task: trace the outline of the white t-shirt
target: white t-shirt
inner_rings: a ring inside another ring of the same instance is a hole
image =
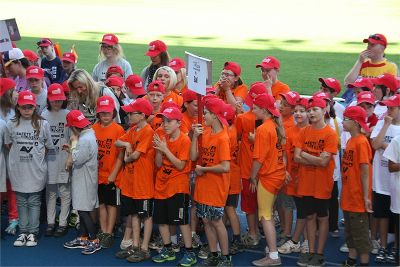
[[[374,113],[375,113],[378,119],[378,120],[382,120],[385,116],[387,113],[387,107],[383,105],[381,105],[377,103],[374,109]]]
[[[390,208],[393,213],[400,214],[400,172],[393,172],[391,173],[390,174],[390,188],[391,202],[391,206]],[[384,152],[383,156],[389,160],[395,163],[400,163],[400,136],[396,136],[398,137],[393,138],[391,142],[388,146]]]
[[[342,121],[343,119],[343,115],[345,108],[342,104],[338,102],[334,102],[334,107],[333,105],[335,112],[336,116],[340,118]]]
[[[335,167],[333,177],[334,181],[338,181],[338,180],[341,176],[341,170],[340,153],[336,153],[336,155],[334,155],[335,165]],[[338,139],[340,138],[343,132],[343,122],[341,118],[337,117],[336,118],[338,126],[338,130],[339,134]],[[335,124],[334,119],[330,118],[329,124],[332,129],[336,132],[337,132]],[[342,139],[341,142],[343,142]],[[340,144],[339,144],[340,146],[342,145]]]
[[[5,192],[7,191],[6,186],[6,168],[5,153],[5,149],[4,144],[6,132],[6,124],[4,120],[0,119],[0,192]]]
[[[108,69],[111,65],[110,65],[104,60],[96,64],[96,65],[93,70],[92,76],[95,81],[105,81],[106,79],[106,73]],[[132,70],[130,63],[126,60],[122,58],[121,58],[119,59],[118,59],[115,65],[117,65],[121,67],[121,68],[124,72],[124,79],[125,81],[127,77],[133,73]]]
[[[386,195],[390,195],[390,174],[388,168],[388,161],[383,155],[384,150],[381,148],[375,151],[373,161],[373,190],[377,193]],[[387,130],[384,139],[384,143],[389,144],[393,138],[400,135],[400,126],[396,125],[390,125]],[[373,139],[378,135],[383,126],[384,122],[383,120],[379,120],[372,132],[370,138]]]

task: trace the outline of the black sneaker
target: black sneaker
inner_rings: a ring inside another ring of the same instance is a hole
[[[320,254],[313,254],[312,258],[309,261],[307,265],[307,267],[317,267],[324,266],[325,264],[324,256]]]
[[[60,226],[55,230],[54,235],[56,237],[61,237],[66,235],[68,231],[68,227],[66,226]]]
[[[201,266],[216,266],[218,265],[220,261],[220,257],[219,256],[215,256],[211,253],[209,253],[208,257],[202,262]]]
[[[70,249],[74,249],[79,248],[83,249],[87,246],[89,241],[87,239],[83,239],[79,237],[78,237],[71,241],[69,241],[64,243],[64,247]]]
[[[396,259],[397,249],[398,248],[392,247],[390,251],[389,251],[387,255],[386,260],[389,263],[396,263]]]
[[[55,225],[53,224],[49,224],[47,227],[47,228],[44,235],[47,237],[53,236],[54,234],[55,229]]]
[[[103,233],[102,239],[100,240],[100,244],[102,248],[109,248],[113,246],[114,242],[114,238],[113,234],[107,233]]]
[[[381,247],[378,252],[378,254],[375,259],[375,262],[379,263],[383,263],[387,261],[387,258],[388,252],[386,248]]]

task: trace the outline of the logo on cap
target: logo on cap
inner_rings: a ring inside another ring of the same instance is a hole
[[[27,95],[22,97],[24,98],[22,99],[27,100],[33,100],[33,95]]]
[[[172,108],[168,108],[163,111],[166,113],[172,113],[173,109]]]
[[[150,45],[149,48],[149,50],[155,50],[155,45]]]
[[[363,81],[363,78],[359,78],[355,80],[355,83],[359,83],[359,82]]]
[[[85,119],[85,117],[82,113],[81,115],[77,117],[78,121],[82,121],[81,120]]]
[[[142,85],[143,87],[142,82],[138,82],[140,83],[137,83],[133,86],[138,87],[142,87]]]
[[[175,61],[173,61],[169,63],[170,66],[174,66],[178,63]]]
[[[335,82],[335,79],[331,78],[327,78],[327,80],[331,82]]]
[[[109,101],[107,98],[106,100],[100,101],[100,105],[103,106],[108,106],[109,105]]]
[[[28,72],[31,73],[36,73],[36,75],[39,71],[39,70],[35,68],[33,69],[32,69]]]
[[[107,35],[103,37],[105,38],[103,39],[108,40],[112,40],[112,36],[111,35]]]
[[[265,58],[265,60],[264,58],[262,62],[267,63],[268,63],[272,60],[269,58]]]
[[[59,89],[55,89],[57,90],[53,90],[51,93],[54,95],[61,94],[61,90]]]
[[[287,95],[290,95],[292,97],[296,97],[296,94],[291,91],[287,93],[289,94]]]

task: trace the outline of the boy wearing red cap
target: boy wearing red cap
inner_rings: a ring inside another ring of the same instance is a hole
[[[198,100],[197,93],[193,91],[188,89],[183,94],[183,101],[184,103],[182,109],[183,117],[181,123],[181,129],[185,134],[189,134],[191,130],[192,126],[192,124],[197,123],[198,104]]]
[[[125,149],[124,159],[125,165],[122,171],[120,185],[122,196],[122,211],[124,215],[128,216],[127,225],[132,225],[133,237],[133,243],[128,255],[131,255],[126,259],[131,262],[141,262],[151,258],[149,247],[148,247],[153,225],[152,221],[154,190],[154,159],[155,153],[152,142],[154,131],[147,122],[148,117],[152,114],[153,108],[149,101],[141,98],[130,104],[122,107],[128,114],[130,122],[132,126],[125,135],[119,138],[115,145],[120,148]],[[144,225],[144,231],[142,243],[140,241],[140,227],[141,221]]]
[[[386,73],[379,76],[370,80],[373,82],[374,87],[372,91],[375,96],[376,101],[380,101],[385,100],[390,97],[394,95],[397,91],[398,87],[400,87],[397,80],[395,76],[394,76],[390,74]],[[379,120],[383,119],[386,114],[387,110],[386,106],[382,105],[378,103],[375,108],[374,112],[377,116]]]
[[[337,116],[341,119],[343,119],[343,114],[345,107],[339,103],[333,100],[333,98],[337,96],[340,92],[341,90],[341,86],[339,81],[335,78],[319,78],[319,80],[321,84],[321,91],[327,94],[332,102],[332,107],[334,108],[336,116]]]
[[[78,110],[72,110],[67,115],[66,119],[67,123],[66,126],[70,128],[72,133],[70,139],[70,144],[65,146],[69,154],[66,165],[66,167],[72,169],[71,185],[72,199],[72,208],[78,211],[80,223],[79,236],[73,240],[64,243],[64,247],[69,249],[82,248],[82,254],[88,255],[96,252],[101,249],[100,241],[96,236],[96,226],[90,214],[99,206],[98,195],[98,147],[94,132],[90,127],[90,121],[86,119],[82,112]]]
[[[125,106],[131,103],[135,99],[144,97],[146,95],[146,91],[144,89],[143,82],[140,76],[138,75],[133,74],[128,76],[128,77],[125,81],[125,86],[127,89],[125,90],[128,97],[123,100]]]
[[[373,162],[373,194],[374,198],[373,207],[374,212],[373,216],[378,219],[379,225],[380,223],[379,232],[381,243],[381,247],[375,260],[377,262],[386,262],[394,256],[387,250],[387,237],[389,226],[389,220],[392,216],[390,209],[390,180],[386,178],[391,177],[388,168],[388,160],[382,156],[385,150],[393,138],[400,135],[400,95],[395,95],[383,101],[380,101],[379,104],[386,106],[388,110],[386,115],[383,120],[378,121],[370,136],[372,147],[375,151]]]
[[[165,94],[165,88],[161,81],[156,80],[150,83],[147,90],[147,96],[143,98],[148,100],[151,104],[153,107],[153,114],[149,116],[148,121],[153,129],[154,130],[158,129],[161,125],[162,123],[162,119],[155,116],[160,112],[161,106],[163,102]]]
[[[40,67],[44,70],[46,77],[50,80],[50,84],[55,83],[62,83],[63,81],[64,72],[60,58],[56,55],[53,42],[48,38],[43,38],[36,43],[41,52],[45,56],[41,60]]]
[[[338,149],[338,137],[336,133],[330,126],[326,124],[324,116],[327,110],[327,105],[325,100],[318,97],[312,97],[308,103],[308,117],[311,125],[304,128],[301,132],[299,137],[295,143],[294,159],[296,163],[299,163],[299,176],[297,194],[302,197],[306,219],[306,223],[309,246],[309,254],[302,254],[297,263],[298,265],[303,266],[309,265],[314,266],[320,266],[324,265],[325,261],[323,253],[328,231],[328,209],[334,182],[333,179],[333,174],[335,166],[334,157]],[[315,248],[316,242],[316,229],[317,219],[319,224],[318,245],[317,249]]]
[[[29,66],[26,70],[26,79],[27,79],[30,91],[35,94],[36,98],[37,107],[36,111],[40,114],[42,113],[47,104],[47,87],[44,87],[45,83],[43,81],[44,75],[44,71],[42,68],[35,66]]]
[[[63,54],[61,59],[62,65],[63,71],[64,69],[64,74],[61,80],[63,82],[68,79],[71,74],[75,69],[76,64],[77,62],[76,57],[74,53],[67,52]]]
[[[151,259],[157,263],[175,260],[175,253],[172,248],[170,226],[179,226],[182,234],[185,247],[185,254],[178,264],[180,266],[191,266],[197,262],[195,253],[192,248],[192,238],[189,223],[189,203],[190,197],[189,192],[189,179],[190,163],[189,159],[190,141],[189,137],[180,131],[180,125],[182,118],[182,114],[178,108],[174,107],[170,107],[165,109],[156,116],[163,118],[163,132],[159,134],[155,134],[153,138],[153,145],[156,150],[155,163],[156,167],[158,168],[155,181],[154,206],[154,223],[158,224],[164,246],[159,253]]]
[[[275,106],[275,99],[270,94],[262,94],[257,96],[253,102],[253,111],[257,119],[262,119],[262,124],[256,130],[253,157],[250,180],[250,191],[257,192],[258,216],[263,226],[269,252],[267,256],[252,262],[253,265],[260,266],[269,266],[282,265],[277,248],[276,239],[275,222],[273,216],[274,205],[277,195],[284,183],[286,175],[285,166],[283,156],[283,146],[286,142],[285,131],[280,116],[280,112]]]
[[[371,164],[372,154],[371,148],[368,140],[366,136],[362,134],[361,129],[365,132],[369,132],[369,128],[366,123],[367,113],[364,109],[358,106],[347,107],[344,113],[344,120],[343,124],[344,130],[350,133],[351,137],[347,143],[342,159],[342,188],[340,200],[342,209],[344,213],[345,224],[346,242],[349,249],[348,259],[342,265],[349,266],[355,266],[358,256],[360,259],[360,266],[368,265],[369,261],[369,253],[372,247],[369,235],[369,217],[368,213],[372,213],[372,168]]]
[[[286,93],[290,91],[290,89],[288,85],[278,80],[278,75],[280,71],[280,64],[279,60],[272,56],[268,56],[263,59],[261,63],[256,65],[256,68],[261,68],[261,74],[267,89],[267,93],[271,94],[277,101],[278,106],[281,98],[280,93]]]
[[[96,136],[98,147],[98,183],[99,211],[100,233],[98,236],[102,247],[107,248],[111,247],[114,242],[113,230],[117,216],[117,208],[120,204],[120,191],[117,187],[119,183],[118,175],[123,163],[123,153],[115,147],[115,142],[125,133],[123,128],[113,120],[116,115],[115,106],[113,98],[109,96],[103,96],[98,99],[96,111],[98,120],[92,127]]]
[[[193,125],[193,135],[190,150],[190,157],[192,161],[196,161],[199,157],[198,146],[198,136],[203,133],[201,159],[202,165],[196,165],[195,171],[197,175],[196,180],[194,196],[197,206],[197,216],[203,220],[204,224],[210,252],[207,259],[203,261],[205,266],[213,266],[217,265],[224,266],[232,266],[229,250],[229,244],[227,231],[222,219],[229,190],[229,184],[230,158],[229,137],[227,133],[224,129],[224,125],[228,125],[224,115],[224,102],[217,98],[207,98],[204,104],[204,124],[210,128],[206,129],[200,124]],[[219,256],[217,250],[217,241],[221,249],[221,255]]]
[[[133,73],[130,63],[124,58],[124,54],[118,38],[115,34],[109,33],[108,34],[104,34],[100,43],[99,52],[99,61],[93,69],[92,76],[95,81],[105,81],[107,77],[106,76],[107,71],[110,66],[117,65],[123,70],[124,76],[124,80]]]
[[[236,109],[237,113],[242,113],[243,111],[242,105],[247,96],[248,88],[243,82],[240,76],[241,74],[241,68],[239,64],[235,62],[225,62],[222,72],[221,72],[219,81],[214,85],[215,90],[215,94],[220,98],[226,103],[232,105]]]
[[[167,46],[163,41],[159,40],[156,40],[149,43],[148,50],[144,55],[149,56],[151,61],[150,64],[143,69],[140,75],[144,83],[144,87],[147,89],[148,85],[153,81],[155,72],[157,71],[157,69],[163,66],[168,66],[169,60],[170,62],[170,57],[167,50]]]

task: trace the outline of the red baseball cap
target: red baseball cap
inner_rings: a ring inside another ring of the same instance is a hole
[[[41,40],[37,42],[37,45],[40,47],[47,47],[53,45],[53,42],[48,38],[42,38]]]
[[[170,100],[171,101],[167,101],[163,102],[160,108],[160,112],[164,112],[162,111],[168,108],[174,107],[178,109],[180,108],[174,101]]]
[[[96,113],[105,112],[110,113],[108,112],[113,112],[115,108],[115,104],[114,99],[110,96],[105,95],[100,97],[99,97],[97,101]]]
[[[143,113],[148,116],[150,116],[151,115],[153,111],[153,107],[150,102],[146,99],[142,98],[138,98],[140,99],[137,99],[133,102],[128,105],[122,106],[122,109],[126,112],[139,112]]]
[[[331,100],[328,94],[325,93],[320,91],[315,92],[312,96],[313,97],[319,98],[330,102]]]
[[[265,84],[262,82],[253,82],[255,83],[251,84],[249,92],[247,96],[244,101],[245,104],[251,108],[252,108],[254,98],[258,95],[267,93],[267,90]]]
[[[266,109],[274,116],[276,117],[280,116],[280,113],[278,109],[276,108],[275,103],[275,99],[271,95],[264,93],[263,94],[257,95],[253,102],[253,105],[255,105],[259,107],[259,108]]]
[[[392,96],[386,100],[382,101],[379,102],[380,105],[382,105],[390,107],[400,107],[400,96],[399,94],[395,94],[397,95]]]
[[[325,100],[324,99],[319,97],[314,96],[312,97],[308,100],[308,104],[307,108],[317,107],[322,108],[326,108],[327,104]]]
[[[182,96],[183,98],[183,102],[190,102],[196,100],[197,100],[197,93],[193,91],[188,89],[188,90],[185,91]]]
[[[26,70],[26,79],[34,78],[35,79],[39,79],[39,80],[43,78],[44,77],[44,73],[43,69],[37,66],[29,66]]]
[[[31,50],[27,50],[27,49],[22,51],[24,56],[30,61],[32,62],[36,62],[39,58],[35,52]]]
[[[340,93],[341,89],[341,85],[339,81],[335,78],[319,78],[319,80],[322,84],[322,85],[334,90],[336,93]]]
[[[369,103],[373,105],[375,104],[375,97],[373,93],[369,91],[362,91],[364,92],[360,92],[357,96],[357,105],[361,104],[362,103]]]
[[[231,105],[229,104],[225,104],[225,111],[224,115],[226,120],[229,122],[229,121],[233,122],[236,116],[236,112],[235,108]]]
[[[167,47],[165,43],[163,41],[159,40],[156,40],[151,42],[150,41],[148,51],[144,54],[151,57],[154,57],[158,55],[163,52],[167,51]]]
[[[365,131],[365,132],[369,132],[371,130],[370,129],[367,124],[367,120],[368,116],[366,111],[361,107],[357,106],[351,106],[346,108],[342,116],[353,120],[357,122]]]
[[[107,79],[105,83],[108,87],[116,86],[117,87],[122,87],[124,83],[124,81],[122,77],[116,76],[112,76],[108,78]]]
[[[169,107],[165,109],[162,112],[157,114],[156,116],[159,117],[165,117],[171,120],[178,120],[178,121],[182,120],[182,116],[183,117],[181,112],[178,108],[174,107]]]
[[[108,77],[112,74],[116,74],[115,73],[119,74],[123,77],[124,76],[124,72],[120,66],[118,65],[112,65],[107,69],[106,76],[107,77]]]
[[[148,85],[147,93],[148,92],[155,91],[160,92],[164,94],[165,94],[165,88],[161,81],[156,80],[152,82]]]
[[[68,52],[67,52],[63,54],[61,59],[62,61],[66,61],[72,63],[76,64],[74,63],[76,63],[76,58],[75,54]]]
[[[296,105],[300,105],[306,108],[308,107],[308,100],[310,99],[306,98],[301,98],[297,101]]]
[[[62,100],[62,101],[66,100],[66,97],[64,93],[64,89],[62,85],[57,83],[54,83],[50,85],[47,90],[47,97],[49,101],[53,101]]]
[[[129,88],[133,95],[145,95],[146,93],[146,91],[144,89],[142,79],[139,75],[138,75],[133,74],[128,76],[125,82],[125,86]]]
[[[289,105],[294,106],[296,105],[298,100],[300,99],[300,95],[296,92],[294,91],[290,91],[286,93],[282,93],[278,95],[280,95],[286,100]]]
[[[368,38],[363,40],[363,43],[368,43],[384,45],[382,46],[386,47],[387,45],[387,41],[386,37],[382,34],[376,33],[378,34],[373,34],[368,37]]]
[[[177,57],[172,59],[171,60],[168,65],[171,68],[176,72],[183,68],[185,68],[185,61],[180,58]]]
[[[373,84],[370,78],[362,77],[358,78],[354,81],[354,82],[347,85],[347,87],[352,88],[360,88],[364,87],[370,89],[372,92],[373,88]]]
[[[32,105],[36,107],[36,97],[31,91],[27,90],[20,92],[18,96],[17,104],[20,106],[27,105]]]
[[[390,89],[390,91],[395,92],[397,91],[399,85],[398,81],[394,75],[387,73],[384,74],[380,75],[375,78],[372,78],[371,80],[374,85],[383,85]]]
[[[224,70],[229,70],[233,72],[236,76],[240,76],[241,72],[241,68],[239,64],[235,62],[225,62],[224,65]]]
[[[218,98],[210,97],[212,98],[208,98],[205,102],[205,108],[212,113],[215,114],[218,119],[221,123],[223,125],[228,125],[228,123],[224,116],[225,112],[225,105],[224,101]]]
[[[0,78],[0,97],[4,95],[5,92],[16,87],[16,84],[14,80],[9,78]]]
[[[216,90],[214,87],[207,87],[206,90],[206,95],[214,95]]]
[[[90,121],[86,118],[82,112],[78,110],[72,110],[67,114],[66,119],[67,122],[66,127],[74,127],[82,129],[90,125]]]
[[[112,46],[117,45],[119,42],[118,37],[114,34],[108,33],[110,34],[107,34],[103,35],[102,42],[101,40],[100,44],[104,44],[102,43]]]
[[[71,90],[70,89],[68,85],[68,80],[66,80],[61,84],[64,90],[64,93],[70,93]]]
[[[272,56],[268,56],[264,58],[261,63],[256,65],[256,68],[263,67],[261,68],[268,69],[280,69],[280,64],[279,60]]]

